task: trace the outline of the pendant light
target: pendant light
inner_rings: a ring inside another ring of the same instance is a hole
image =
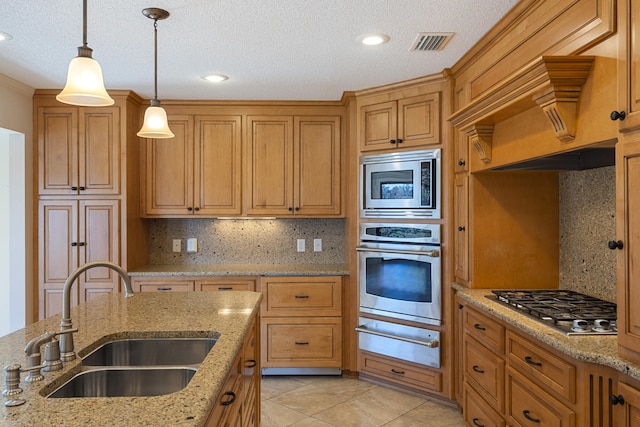
[[[157,98],[157,21],[168,18],[170,13],[165,10],[157,8],[146,8],[141,12],[147,17],[154,20],[154,97],[151,101],[151,105],[146,110],[144,116],[143,126],[137,134],[139,137],[160,139],[167,138],[172,138],[175,136],[169,128],[167,117],[165,110],[160,106],[160,102]]]
[[[87,46],[87,0],[83,0],[83,45],[78,47],[78,56],[73,59],[69,65],[66,84],[63,90],[55,98],[62,103],[81,106],[106,106],[113,105],[114,101],[107,92],[104,86],[103,78],[101,68],[98,62],[92,58],[92,49]]]

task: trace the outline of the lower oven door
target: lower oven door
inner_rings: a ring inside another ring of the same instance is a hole
[[[357,329],[359,348],[366,351],[436,368],[440,368],[440,333],[435,331],[360,317]]]

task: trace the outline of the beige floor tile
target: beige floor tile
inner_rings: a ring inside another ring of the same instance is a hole
[[[289,426],[301,421],[308,417],[306,415],[281,405],[270,400],[263,400],[261,406],[261,427],[284,427]]]
[[[464,427],[464,424],[461,412],[458,409],[449,407],[432,402],[427,402],[413,410],[384,425],[387,427]]]
[[[344,396],[338,392],[328,390],[312,385],[307,385],[302,387],[275,397],[270,400],[287,407],[306,414],[311,415],[337,405],[350,397]]]
[[[261,385],[261,394],[262,400],[266,400],[302,387],[308,384],[308,381],[305,381],[304,377],[276,376],[262,378]]]
[[[312,417],[309,417],[304,419],[289,426],[287,427],[335,427],[335,426],[322,421]]]

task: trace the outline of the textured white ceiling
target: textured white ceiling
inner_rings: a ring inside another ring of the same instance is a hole
[[[452,65],[516,4],[517,0],[155,0],[88,0],[88,45],[94,50],[93,56],[101,64],[107,89],[132,89],[145,98],[153,98],[153,22],[140,13],[145,7],[160,7],[172,13],[168,20],[158,21],[158,99],[285,100],[338,100],[344,91],[354,91],[432,74]],[[35,88],[63,88],[67,67],[82,42],[82,0],[0,0],[0,31],[12,34],[13,40],[0,43],[0,73]],[[409,52],[418,32],[452,32],[456,34],[442,52]],[[359,34],[382,31],[392,37],[389,43],[375,47],[359,45],[356,40]],[[214,72],[229,75],[229,81],[215,85],[205,81],[200,77]]]

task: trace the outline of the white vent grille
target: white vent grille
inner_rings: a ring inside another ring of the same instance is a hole
[[[453,37],[454,33],[419,33],[416,38],[409,51],[436,51],[443,50],[445,46],[449,41]]]

